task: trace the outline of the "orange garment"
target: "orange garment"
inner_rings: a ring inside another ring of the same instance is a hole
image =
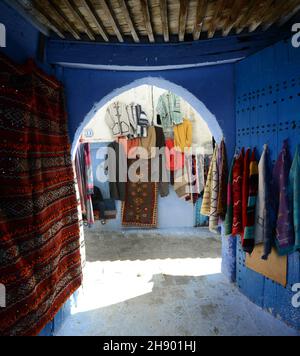
[[[182,124],[174,126],[174,135],[175,147],[182,152],[184,152],[186,148],[190,148],[192,146],[193,132],[192,128],[192,124],[188,119],[184,119]]]
[[[127,157],[131,159],[136,159],[136,157],[138,153],[138,149],[141,145],[140,138],[132,139],[128,139],[125,137],[122,137],[118,138],[118,143],[122,145],[126,154]]]
[[[174,144],[174,140],[172,139],[166,139],[166,167],[168,171],[176,171],[183,168],[185,164],[185,154],[175,150]]]

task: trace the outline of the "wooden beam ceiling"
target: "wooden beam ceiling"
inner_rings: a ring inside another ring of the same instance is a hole
[[[199,40],[205,21],[205,17],[207,12],[208,6],[208,0],[198,0],[197,3],[197,10],[195,23],[194,27],[193,36],[194,41],[195,41]]]
[[[179,24],[179,29],[178,34],[180,43],[181,42],[183,42],[185,38],[186,26],[187,22],[188,10],[188,0],[180,0],[180,5]]]
[[[140,43],[160,41],[162,35],[164,42],[182,42],[191,37],[195,42],[207,38],[220,37],[220,30],[225,38],[234,30],[238,35],[242,32],[246,33],[267,31],[273,25],[282,26],[300,11],[300,0],[161,0],[33,0],[14,0],[28,13],[36,18],[41,25],[53,31],[58,36],[63,39],[72,37],[76,40],[86,40],[86,36],[91,41],[115,42],[115,38],[121,43],[126,41]]]
[[[119,5],[122,10],[123,13],[127,23],[130,29],[134,42],[138,43],[140,40],[135,27],[131,18],[131,16],[129,12],[128,5],[127,5],[125,0],[119,0]]]
[[[152,26],[151,21],[150,13],[149,8],[148,0],[140,0],[143,16],[145,24],[148,37],[150,42],[154,44],[155,40]]]
[[[169,32],[169,28],[168,11],[168,7],[167,0],[160,0],[160,5],[161,19],[162,23],[164,40],[165,42],[169,42],[170,38]]]

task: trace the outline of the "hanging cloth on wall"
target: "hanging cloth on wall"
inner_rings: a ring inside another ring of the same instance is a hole
[[[105,116],[105,120],[108,126],[111,130],[114,137],[130,136],[133,137],[134,135],[134,127],[136,127],[136,121],[134,121],[132,117],[128,115],[128,112],[126,104],[119,102],[113,102],[107,109]]]
[[[167,197],[169,194],[169,186],[170,178],[167,171],[166,166],[166,146],[165,137],[163,131],[164,130],[160,127],[155,126],[156,136],[156,147],[159,151],[158,157],[156,154],[155,160],[153,164],[154,168],[159,170],[158,174],[156,176],[156,180],[153,180],[158,182],[158,186],[159,192],[161,197]]]
[[[282,150],[275,165],[273,172],[273,190],[275,197],[275,206],[277,213],[276,236],[276,242],[278,253],[281,255],[286,255],[293,251],[295,241],[294,237],[293,224],[293,214],[291,205],[289,199],[288,185],[291,162],[288,146],[288,140],[284,141]]]
[[[170,139],[166,139],[166,167],[168,171],[174,172],[178,170],[182,170],[184,168],[185,164],[185,154],[176,150],[174,144],[174,140],[169,138]]]
[[[242,241],[243,243],[244,236],[244,232],[247,225],[247,220],[248,214],[247,212],[248,208],[249,192],[250,172],[250,158],[252,153],[250,148],[249,147],[246,151],[244,158],[243,172],[242,191],[242,228],[243,230],[241,235]]]
[[[181,110],[180,98],[171,92],[168,92],[162,95],[161,95],[158,101],[157,108],[156,110],[161,119],[162,123],[163,130],[166,137],[167,138],[173,137],[174,133],[173,125],[178,125],[183,123],[183,116]]]
[[[92,225],[94,224],[93,206],[92,203],[92,196],[94,193],[94,189],[93,172],[91,154],[90,144],[89,143],[85,143],[84,145],[83,143],[84,157],[84,161],[85,169],[84,167],[85,179],[85,189],[86,209],[87,207],[86,213],[87,224]]]
[[[0,283],[6,287],[6,308],[0,308],[0,335],[5,336],[35,336],[47,325],[70,297],[80,287],[82,279],[80,249],[80,239],[77,203],[67,128],[67,116],[65,110],[64,94],[61,84],[38,69],[32,61],[23,67],[25,75],[8,75],[6,83],[0,82],[0,136],[6,140],[0,139],[0,159],[2,171],[0,175]]]
[[[254,149],[252,153],[250,161],[249,176],[249,182],[248,186],[249,191],[248,198],[247,210],[246,225],[244,231],[244,237],[242,242],[243,250],[250,254],[253,252],[255,244],[254,230],[255,228],[255,212],[257,199],[258,189],[258,163],[256,159],[256,150]]]
[[[264,253],[261,259],[267,260],[269,255],[271,254],[274,243],[275,219],[275,214],[273,208],[271,196],[271,186],[272,174],[269,148],[268,145],[264,145],[264,149],[259,164],[259,180],[257,202],[255,217],[255,233],[254,233],[256,245],[263,244],[264,246]]]
[[[217,212],[218,203],[219,187],[219,175],[217,162],[218,146],[219,145],[215,145],[214,152],[209,171],[206,186],[204,192],[203,201],[201,210],[201,214],[205,216],[209,216],[209,228],[211,232],[216,232],[218,227],[219,219]]]
[[[223,139],[220,145],[218,153],[218,160],[219,182],[219,192],[217,210],[218,215],[223,222],[225,220],[226,212],[227,193],[228,171],[228,167],[227,156],[226,147],[224,139]]]
[[[295,238],[295,242],[294,251],[300,251],[300,147],[298,144],[295,155],[291,169],[289,179],[289,188],[292,205],[293,216],[294,224]]]
[[[152,126],[148,128],[148,136],[144,138],[141,139],[140,146],[141,150],[138,150],[138,153],[141,159],[151,159],[155,158],[156,154],[156,149],[155,151],[156,145],[156,130],[154,126]]]
[[[235,164],[235,158],[236,160],[235,156],[232,162],[228,180],[227,191],[227,208],[224,226],[224,230],[225,236],[229,236],[232,235],[233,219],[233,171]]]
[[[176,149],[182,152],[184,152],[191,147],[192,143],[193,133],[192,128],[192,124],[188,119],[184,119],[182,124],[176,125],[174,128],[174,144]]]
[[[136,170],[132,169],[130,170],[131,175],[136,174],[134,181],[128,180],[126,187],[126,192],[125,201],[122,207],[122,222],[123,226],[128,227],[153,228],[157,227],[158,186],[157,183],[146,181],[141,175],[141,168],[137,168]],[[144,160],[143,164],[148,166],[147,169],[149,176],[151,177],[151,160]],[[135,164],[136,160],[129,160],[129,169]]]
[[[241,235],[243,232],[242,209],[242,196],[243,178],[244,156],[244,149],[242,149],[238,157],[236,158],[233,169],[233,221],[232,234],[233,236],[237,235]]]
[[[201,196],[197,201],[195,207],[195,215],[196,213],[195,220],[195,226],[197,227],[201,227],[208,226],[209,220],[210,219],[206,216],[203,216],[201,213],[201,207],[203,202],[203,198]]]

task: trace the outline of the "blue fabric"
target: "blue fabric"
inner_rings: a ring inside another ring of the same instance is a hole
[[[195,216],[196,222],[196,226],[198,227],[203,226],[207,226],[209,221],[209,218],[207,216],[203,216],[201,213],[201,209],[203,200],[202,198],[199,198],[196,203],[195,208],[196,218]]]

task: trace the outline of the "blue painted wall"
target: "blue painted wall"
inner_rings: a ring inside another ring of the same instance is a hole
[[[236,65],[236,116],[237,126],[236,139],[238,147],[256,147],[261,154],[264,143],[268,143],[271,149],[273,162],[275,161],[281,149],[283,140],[289,138],[292,154],[294,154],[296,144],[300,144],[300,49],[296,49],[291,46],[290,41],[285,41],[266,49]],[[245,255],[241,249],[240,243],[237,245],[237,278],[239,289],[255,303],[294,326],[300,328],[300,310],[292,307],[291,301],[293,294],[291,290],[293,284],[300,282],[300,256],[298,252],[290,256],[288,262],[288,285],[286,289],[245,267]]]

